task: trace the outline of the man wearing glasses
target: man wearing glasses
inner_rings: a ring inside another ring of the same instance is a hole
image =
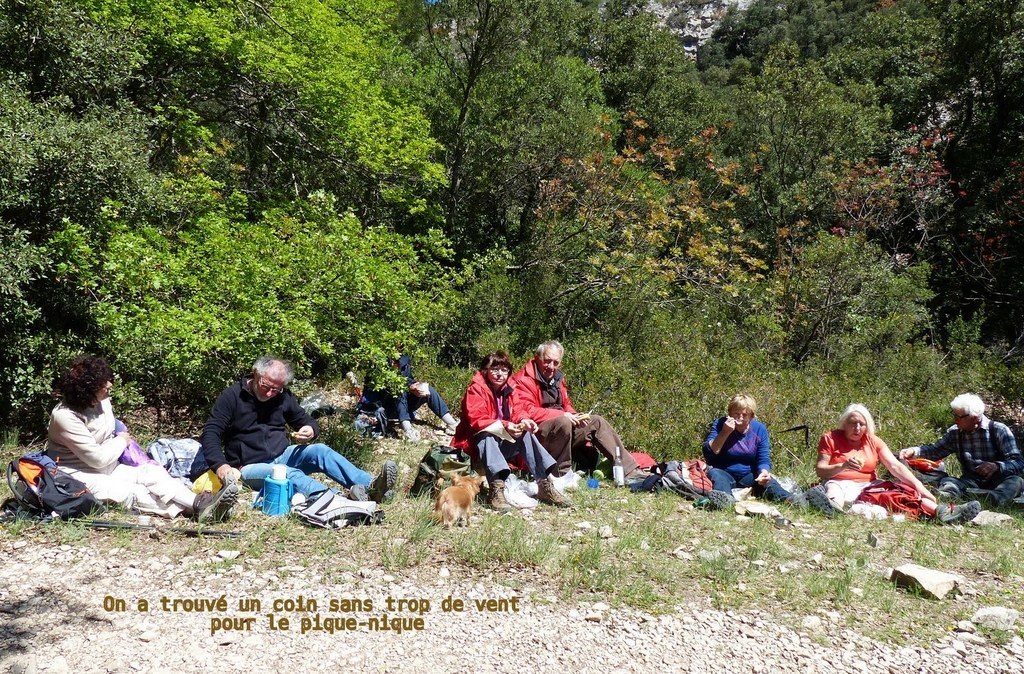
[[[901,449],[898,455],[902,459],[920,457],[937,461],[955,452],[963,471],[961,479],[947,476],[940,479],[937,486],[938,494],[950,500],[961,500],[970,493],[982,496],[997,506],[1006,505],[1018,496],[1024,488],[1024,458],[1018,448],[1012,432],[1006,425],[989,419],[985,414],[985,404],[976,394],[961,394],[950,402],[955,422],[938,441],[930,445]]]
[[[510,380],[514,387],[514,405],[520,415],[534,420],[538,424],[537,437],[555,460],[559,476],[572,469],[573,459],[581,469],[591,469],[597,465],[599,452],[614,461],[617,446],[620,450],[624,476],[630,481],[647,475],[626,450],[616,432],[604,418],[598,415],[577,412],[570,399],[561,366],[565,350],[559,341],[551,340],[539,345],[533,358]]]
[[[232,384],[219,395],[202,432],[201,445],[207,463],[223,483],[240,479],[253,489],[260,489],[275,464],[288,466],[287,476],[297,492],[309,497],[329,488],[309,475],[316,472],[323,473],[349,490],[352,499],[382,501],[390,497],[397,481],[397,465],[392,461],[386,461],[379,475],[374,478],[327,445],[312,442],[319,433],[319,425],[298,403],[293,394],[286,387],[294,377],[289,363],[266,355],[256,361],[251,375]]]

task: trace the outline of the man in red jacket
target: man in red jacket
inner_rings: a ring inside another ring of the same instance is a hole
[[[623,470],[628,481],[644,474],[634,459],[625,449],[617,433],[603,417],[586,413],[578,413],[570,400],[561,367],[564,349],[560,342],[552,340],[540,344],[534,357],[512,378],[514,407],[520,416],[534,420],[539,426],[535,434],[557,463],[557,470],[560,475],[571,470],[574,457],[578,465],[595,466],[599,459],[597,451],[614,461],[616,447],[620,448]]]

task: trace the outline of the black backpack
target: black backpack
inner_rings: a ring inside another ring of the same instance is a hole
[[[104,507],[82,482],[60,470],[51,458],[42,453],[32,453],[11,461],[7,470],[7,483],[15,497],[4,504],[4,510],[15,511],[46,519],[55,517],[63,519],[85,516],[106,511]]]

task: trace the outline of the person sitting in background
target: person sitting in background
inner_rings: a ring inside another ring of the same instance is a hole
[[[551,477],[556,471],[556,463],[535,435],[538,425],[530,418],[515,419],[513,386],[507,381],[512,369],[508,355],[500,350],[485,356],[467,389],[461,408],[461,420],[450,445],[471,453],[474,449],[485,470],[489,488],[488,500],[492,508],[499,511],[512,510],[504,495],[505,481],[511,472],[508,460],[517,456],[523,459],[538,485],[537,499],[559,507],[569,507],[572,502],[558,490]]]
[[[961,499],[973,489],[984,490],[984,498],[998,506],[1009,504],[1024,490],[1024,458],[1018,448],[1013,433],[1006,425],[989,419],[985,414],[985,404],[976,394],[960,394],[949,403],[956,423],[934,444],[900,449],[900,459],[922,458],[940,461],[955,451],[963,471],[961,478],[947,476],[940,479],[937,485],[939,496],[951,500]]]
[[[253,490],[261,489],[265,479],[271,476],[273,464],[288,466],[287,477],[297,492],[309,497],[329,489],[326,485],[311,477],[310,473],[321,472],[349,490],[352,499],[382,501],[389,499],[398,479],[397,463],[386,460],[376,480],[326,444],[312,442],[319,434],[319,425],[299,404],[287,387],[294,375],[291,365],[279,359],[264,355],[254,363],[252,374],[237,381],[219,394],[201,434],[202,451],[208,466],[222,482],[232,479],[241,479]]]
[[[515,387],[515,406],[520,414],[538,422],[537,436],[557,462],[558,476],[571,471],[573,462],[586,469],[594,468],[602,454],[613,462],[618,448],[626,480],[630,482],[648,477],[649,472],[640,468],[634,458],[625,448],[618,434],[602,416],[577,412],[570,398],[561,366],[565,350],[558,340],[551,340],[538,345],[534,358],[529,361],[515,374],[510,383]]]
[[[435,388],[427,382],[416,381],[411,368],[411,358],[403,353],[397,360],[392,361],[392,365],[405,380],[406,389],[397,395],[385,388],[377,388],[372,379],[368,379],[362,394],[357,411],[368,408],[383,407],[388,419],[398,419],[401,425],[406,438],[414,442],[420,439],[418,431],[411,424],[417,410],[425,404],[445,424],[448,434],[453,435],[458,422],[451,414],[448,406]]]
[[[976,501],[956,506],[938,505],[932,495],[907,466],[899,462],[884,442],[876,436],[873,418],[867,408],[859,404],[850,404],[839,417],[838,428],[824,434],[819,443],[816,472],[824,484],[811,488],[807,494],[808,502],[829,516],[838,515],[855,502],[864,490],[877,480],[876,467],[881,462],[895,479],[911,488],[920,499],[922,512],[941,523],[948,524],[970,521],[980,512],[980,504]]]
[[[751,488],[755,497],[763,496],[773,501],[792,501],[792,494],[781,486],[771,473],[769,433],[765,425],[756,419],[756,402],[750,395],[738,394],[729,399],[728,416],[722,417],[712,423],[703,444],[703,454],[708,467],[707,473],[713,484],[714,492],[708,497],[716,507],[730,506],[734,500],[731,494],[733,488]]]
[[[97,356],[83,356],[73,362],[57,384],[63,399],[53,410],[48,428],[47,455],[56,461],[61,469],[82,482],[98,500],[121,505],[134,512],[170,517],[185,515],[200,521],[227,519],[238,494],[238,484],[226,483],[219,491],[195,494],[181,481],[170,476],[163,467],[152,463],[129,465],[121,461],[132,440],[131,435],[115,419],[109,397],[113,386],[113,372],[106,360]]]

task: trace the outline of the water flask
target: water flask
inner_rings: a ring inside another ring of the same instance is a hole
[[[625,486],[624,471],[621,456],[621,450],[619,446],[616,446],[613,468],[613,477],[615,485],[619,487]]]
[[[286,477],[281,479],[273,476],[264,480],[261,509],[266,514],[274,517],[286,515],[290,512],[293,493],[294,489],[292,483]]]

